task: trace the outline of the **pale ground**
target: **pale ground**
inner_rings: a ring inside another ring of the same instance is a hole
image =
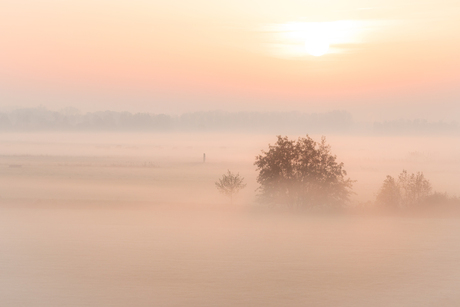
[[[145,205],[120,206],[97,204],[87,205],[3,205],[0,210],[0,305],[45,307],[156,306],[316,306],[384,307],[391,306],[439,306],[454,307],[460,305],[460,240],[460,224],[458,219],[343,216],[313,217],[232,210],[188,209],[170,209]]]

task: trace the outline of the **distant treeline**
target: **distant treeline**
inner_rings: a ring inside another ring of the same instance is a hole
[[[421,120],[411,121],[398,121],[367,123],[358,123],[354,121],[352,115],[345,111],[334,111],[322,113],[280,112],[230,112],[216,111],[187,113],[177,116],[161,114],[106,111],[82,113],[75,109],[69,108],[58,111],[52,111],[42,107],[36,108],[24,108],[6,112],[0,112],[0,131],[154,131],[163,132],[186,131],[219,131],[254,132],[282,134],[297,133],[347,133],[410,134],[443,133],[456,134],[460,132],[460,128],[457,123],[429,122]]]
[[[399,120],[380,122],[375,122],[373,125],[373,131],[378,134],[392,134],[394,135],[401,134],[459,134],[460,130],[460,127],[457,122],[445,122],[441,121],[433,122],[429,122],[426,120],[422,120],[419,119],[415,120]]]
[[[179,116],[174,116],[163,114],[138,113],[107,111],[82,113],[74,109],[65,109],[61,111],[51,111],[45,108],[24,108],[5,113],[0,113],[0,130],[27,131],[35,130],[48,131],[152,131],[204,131],[277,132],[298,132],[302,131],[327,132],[348,131],[353,125],[352,115],[344,111],[335,111],[326,113],[310,114],[294,112],[277,113],[247,112],[233,113],[218,111],[186,113]]]

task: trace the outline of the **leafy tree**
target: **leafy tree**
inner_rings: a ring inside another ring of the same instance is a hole
[[[295,140],[291,140],[287,137],[278,136],[275,145],[269,145],[269,149],[256,157],[255,165],[259,173],[257,181],[260,185],[259,189],[261,201],[274,205],[283,204],[292,209],[311,208],[317,206],[339,207],[347,201],[350,195],[353,181],[344,177],[348,174],[343,168],[344,164],[336,162],[336,156],[331,154],[330,146],[326,144],[326,140],[324,136],[319,143],[308,136]]]
[[[409,174],[405,169],[399,174],[397,182],[392,176],[387,176],[377,196],[377,203],[382,206],[389,208],[407,208],[421,203],[431,194],[431,183],[425,178],[423,173],[420,172]]]
[[[388,208],[398,208],[401,203],[401,193],[400,188],[396,180],[391,176],[387,176],[387,178],[385,179],[377,197],[377,203],[381,206]]]
[[[229,169],[227,173],[222,175],[222,178],[218,179],[218,180],[215,184],[220,193],[224,194],[225,195],[230,198],[230,201],[232,205],[233,203],[233,197],[242,189],[247,185],[243,182],[244,178],[240,177],[239,173],[235,174],[233,174]]]

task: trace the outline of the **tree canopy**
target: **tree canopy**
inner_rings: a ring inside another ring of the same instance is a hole
[[[282,204],[292,209],[305,209],[319,206],[324,207],[339,207],[349,200],[353,181],[346,178],[347,174],[343,168],[345,164],[337,162],[336,156],[331,154],[324,135],[319,143],[307,135],[291,141],[288,137],[277,136],[277,142],[273,145],[269,145],[269,149],[256,157],[255,165],[259,174],[256,180],[259,184],[260,200],[268,204]]]

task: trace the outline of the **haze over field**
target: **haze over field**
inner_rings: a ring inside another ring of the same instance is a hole
[[[219,196],[213,184],[228,169],[240,173],[246,180],[248,187],[242,191],[240,205],[255,205],[257,192],[255,156],[277,140],[270,134],[209,133],[197,132],[190,133],[102,132],[50,132],[46,133],[12,132],[0,135],[0,164],[3,169],[0,195],[3,200],[24,199],[42,201],[60,199],[70,202],[76,198],[89,201],[141,201],[155,204],[174,203],[185,204],[189,203],[226,204],[225,198]],[[339,160],[344,163],[349,177],[355,180],[353,199],[355,203],[373,201],[386,175],[396,175],[404,169],[412,172],[423,171],[436,191],[459,197],[458,184],[460,177],[460,150],[457,136],[355,136],[330,134],[327,138]],[[206,163],[202,163],[204,152],[206,156]],[[322,135],[312,135],[316,140]],[[15,165],[21,168],[9,167]]]
[[[144,1],[138,0],[20,1],[0,0],[0,306],[35,306],[39,307],[84,306],[338,306],[363,307],[376,306],[460,306],[460,102],[460,2],[448,0],[325,0]]]

